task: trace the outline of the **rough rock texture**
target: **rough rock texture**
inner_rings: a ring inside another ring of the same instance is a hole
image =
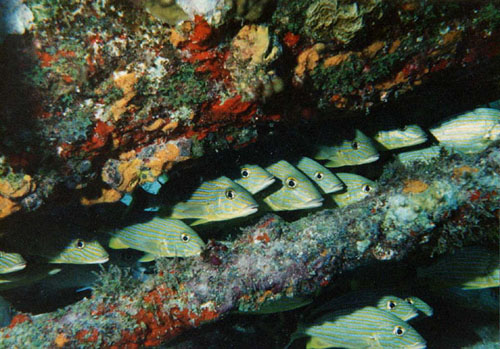
[[[116,268],[102,274],[101,285],[96,288],[91,299],[86,299],[53,313],[35,316],[17,315],[8,327],[0,330],[0,342],[9,347],[30,345],[40,347],[119,347],[156,346],[166,342],[188,329],[219,318],[232,310],[257,310],[264,301],[285,296],[310,296],[320,289],[336,283],[341,274],[366,266],[403,260],[419,265],[428,258],[468,244],[498,245],[498,225],[500,181],[500,148],[494,147],[477,156],[444,156],[430,165],[416,165],[408,170],[393,162],[386,167],[380,179],[377,193],[360,203],[340,209],[323,210],[292,223],[287,223],[275,215],[266,215],[255,225],[245,228],[232,243],[210,242],[203,255],[195,259],[158,261],[158,273],[142,284]]]

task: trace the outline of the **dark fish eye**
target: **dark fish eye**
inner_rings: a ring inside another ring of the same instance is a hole
[[[295,179],[296,178],[291,177],[287,178],[285,182],[288,187],[293,189],[294,188],[297,186],[297,180]]]
[[[190,239],[189,235],[183,234],[181,236],[181,240],[184,242],[188,242]]]
[[[225,193],[226,197],[231,200],[232,200],[236,197],[236,193],[231,189],[227,189]]]
[[[85,242],[83,240],[79,239],[76,242],[76,247],[79,249],[83,249],[85,246]]]
[[[405,329],[401,326],[395,326],[395,327],[393,331],[394,334],[398,336],[402,336],[405,332]]]
[[[248,177],[250,173],[250,172],[247,168],[243,168],[241,171],[241,176],[244,178]]]
[[[387,302],[387,308],[390,310],[394,309],[396,307],[396,303],[393,301],[391,300]]]
[[[351,145],[354,150],[356,150],[360,147],[359,146],[358,142],[354,141],[353,141]]]
[[[367,185],[364,185],[362,189],[363,191],[368,193],[369,192],[372,190],[371,186]]]
[[[412,298],[407,298],[404,300],[411,304],[415,303],[414,302]]]
[[[315,173],[314,176],[317,180],[320,180],[324,178],[324,174],[323,173],[318,171],[318,172]]]

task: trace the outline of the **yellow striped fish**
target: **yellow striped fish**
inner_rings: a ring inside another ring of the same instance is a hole
[[[138,261],[143,262],[151,261],[158,257],[186,257],[200,254],[205,244],[195,231],[183,222],[177,219],[155,217],[151,220],[144,223],[138,223],[124,228],[112,233],[113,237],[109,240],[109,247],[115,249],[121,249],[130,248],[142,251],[147,253]]]
[[[310,349],[338,347],[343,348],[406,348],[417,349],[426,348],[426,342],[414,328],[396,316],[386,311],[370,306],[357,309],[346,309],[330,313],[323,316],[309,324],[300,324],[299,327],[292,337],[292,340],[300,337],[309,336],[311,337],[307,343],[306,348]]]
[[[417,276],[428,280],[434,285],[442,287],[459,286],[463,289],[477,289],[495,287],[500,287],[500,259],[498,251],[491,251],[483,247],[477,246],[473,246],[464,248],[454,253],[442,257],[434,264],[428,267],[417,269]]]
[[[479,108],[461,115],[457,116],[450,120],[443,122],[439,126],[429,129],[433,135],[442,145],[464,153],[477,153],[483,151],[492,143],[500,139],[500,110],[489,108]]]
[[[314,311],[311,316],[316,317],[321,314],[328,312],[345,309],[355,309],[367,306],[373,306],[381,310],[387,311],[391,313],[404,321],[410,320],[418,316],[418,309],[405,300],[396,296],[384,294],[380,292],[368,291],[360,291],[358,292],[352,292],[333,299],[323,304]]]
[[[323,204],[323,198],[319,192],[304,174],[286,161],[282,160],[268,167],[265,169],[282,182],[282,187],[278,190],[266,196],[263,200],[273,211],[283,211],[314,208],[319,207]]]
[[[257,193],[263,190],[268,187],[275,182],[275,178],[267,171],[263,168],[257,165],[245,164],[240,169],[240,178],[233,180],[238,184],[248,191],[252,195]]]
[[[410,165],[415,162],[429,163],[433,160],[438,158],[441,153],[441,146],[432,146],[426,148],[407,152],[403,152],[397,155],[397,159],[404,165]]]
[[[61,264],[93,264],[108,262],[109,256],[105,249],[101,245],[100,243],[95,240],[72,239],[65,248],[56,254],[51,256],[45,255],[45,257],[49,257],[48,263]]]
[[[423,143],[427,141],[427,136],[424,130],[420,126],[416,125],[406,125],[403,129],[399,129],[384,131],[380,131],[375,134],[374,139],[380,145],[382,150],[390,150],[417,145]]]
[[[302,157],[297,164],[297,168],[309,177],[321,190],[325,194],[327,194],[339,191],[343,189],[344,185],[340,179],[334,174],[329,170],[314,160],[307,157]]]
[[[190,225],[201,224],[212,221],[219,221],[242,217],[255,213],[258,209],[258,204],[247,190],[242,187],[225,176],[213,180],[204,182],[198,187],[187,201],[178,203],[170,208],[170,218],[183,219],[199,219]]]
[[[26,266],[26,262],[21,255],[17,253],[13,253],[5,252],[0,251],[0,274],[15,272],[24,269]]]
[[[337,175],[344,184],[345,184],[346,188],[344,191],[337,193],[332,194],[331,197],[339,207],[344,207],[351,204],[358,202],[372,195],[376,190],[376,183],[362,176],[356,174],[350,173],[337,173]]]
[[[339,144],[332,146],[319,146],[314,156],[315,159],[320,160],[330,160],[324,165],[327,167],[339,167],[351,165],[359,165],[373,162],[379,160],[379,154],[372,140],[359,130],[356,130],[354,139],[350,140],[344,140]]]
[[[405,301],[412,305],[420,312],[429,317],[433,315],[433,309],[431,306],[421,299],[415,296],[409,296],[405,298]]]

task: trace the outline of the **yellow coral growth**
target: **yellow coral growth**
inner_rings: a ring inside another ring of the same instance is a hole
[[[121,175],[122,179],[120,184],[117,189],[122,192],[131,192],[140,181],[140,171],[142,163],[141,159],[134,159],[130,161],[123,162],[118,166],[118,170]]]
[[[297,59],[297,65],[295,68],[295,75],[300,78],[304,77],[306,71],[312,71],[316,66],[320,58],[320,54],[324,49],[326,45],[319,43],[312,47],[301,52]]]
[[[95,199],[91,199],[84,197],[80,200],[81,204],[86,206],[104,203],[112,203],[117,201],[121,199],[122,196],[121,193],[114,189],[108,189],[105,188],[101,189],[101,194],[102,195]]]
[[[7,198],[0,196],[0,219],[4,218],[20,209],[20,206],[16,203]]]
[[[156,177],[160,175],[163,171],[166,163],[170,161],[170,164],[166,166],[172,166],[174,161],[179,157],[180,152],[177,146],[173,144],[167,143],[165,148],[160,150],[155,153],[153,158],[145,165],[152,170],[152,175]]]
[[[252,65],[260,65],[272,61],[277,55],[278,51],[278,47],[273,47],[267,56],[266,53],[270,44],[269,31],[268,27],[257,25],[245,25],[238,33],[232,42],[231,47],[233,57],[238,61],[243,62],[247,62]]]
[[[114,80],[115,86],[123,90],[123,97],[115,102],[111,107],[111,112],[115,121],[119,120],[121,116],[127,109],[127,105],[131,99],[135,96],[136,92],[134,86],[138,79],[134,72],[131,73],[119,72],[114,74]]]
[[[428,189],[429,185],[426,183],[419,180],[405,180],[404,183],[403,193],[407,194],[409,193],[418,194],[416,193],[421,193]]]
[[[34,185],[31,181],[31,177],[28,175],[24,175],[22,178],[18,177],[10,181],[5,178],[0,178],[0,194],[8,198],[18,198],[22,197],[26,195],[30,192]]]

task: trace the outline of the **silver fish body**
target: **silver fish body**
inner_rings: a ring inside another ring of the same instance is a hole
[[[273,211],[283,211],[314,208],[322,206],[323,198],[320,193],[304,174],[286,161],[282,160],[268,167],[265,169],[282,182],[282,187],[276,191],[270,194],[263,199],[264,203],[268,205]]]
[[[426,347],[426,342],[414,328],[396,316],[386,311],[370,306],[356,309],[347,309],[333,312],[325,315],[319,318],[312,323],[301,325],[294,336],[295,338],[306,335],[311,337],[307,344],[306,348],[312,349],[337,347],[346,348],[408,348],[417,349]]]
[[[330,194],[335,203],[340,207],[344,207],[351,204],[358,202],[374,194],[376,190],[376,183],[362,176],[356,174],[350,173],[337,173],[337,175],[344,184],[345,184],[346,188],[344,191],[337,193]]]
[[[195,231],[185,223],[177,219],[155,217],[148,222],[134,224],[121,229],[113,233],[109,243],[110,248],[118,249],[123,248],[130,248],[145,252],[146,254],[140,261],[149,261],[159,257],[187,257],[200,254],[205,244]]]
[[[477,246],[470,246],[457,251],[453,254],[449,254],[442,257],[435,263],[431,266],[417,269],[417,275],[419,278],[426,279],[433,285],[439,287],[448,287],[457,286],[463,289],[480,289],[500,286],[500,258],[497,251],[492,251],[483,247]]]
[[[344,140],[338,144],[331,146],[319,146],[314,156],[315,159],[320,160],[330,160],[324,165],[327,167],[339,167],[353,165],[359,165],[373,162],[379,160],[379,154],[373,141],[359,130],[356,130],[354,139],[350,140]]]
[[[240,177],[233,180],[253,195],[263,190],[268,187],[275,182],[275,178],[267,171],[263,168],[257,165],[247,164],[240,167]]]
[[[406,125],[403,129],[399,129],[384,131],[380,131],[375,134],[374,139],[380,145],[382,150],[390,150],[417,145],[423,143],[427,142],[427,136],[424,130],[420,126],[416,125]]]
[[[442,146],[448,147],[454,150],[465,153],[477,153],[483,151],[492,143],[500,139],[500,110],[489,108],[479,108],[456,117],[442,123],[438,126],[429,130]]]
[[[20,254],[16,253],[4,252],[0,251],[0,274],[15,272],[24,269],[26,266],[26,262]]]
[[[309,177],[309,179],[315,183],[321,190],[325,194],[336,192],[342,190],[344,186],[343,182],[333,173],[322,165],[316,161],[307,157],[301,157],[297,164],[297,168]]]
[[[396,158],[404,165],[407,166],[412,164],[416,162],[428,163],[436,159],[440,156],[441,152],[441,146],[432,146],[426,148],[417,150],[399,153]]]
[[[183,219],[199,219],[191,225],[201,224],[212,221],[219,221],[242,217],[255,213],[258,209],[258,205],[250,193],[238,184],[223,175],[217,179],[203,182],[193,193],[187,201],[178,203],[170,208],[170,218]]]

